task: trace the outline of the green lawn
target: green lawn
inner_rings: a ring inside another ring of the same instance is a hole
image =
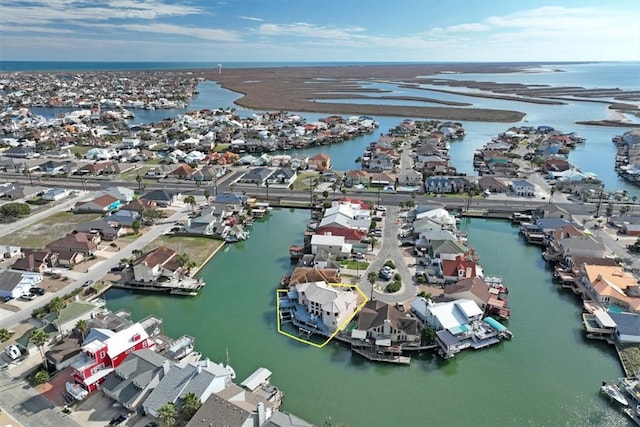
[[[142,166],[138,168],[128,171],[119,175],[119,179],[123,181],[135,182],[138,175],[142,177],[150,170],[154,167],[150,165],[148,166]],[[142,182],[145,182],[144,178]]]
[[[48,243],[59,238],[63,237],[74,230],[77,225],[99,218],[101,214],[97,213],[75,214],[71,212],[63,211],[54,214],[38,222],[25,227],[10,235],[0,236],[0,244],[39,249],[44,247]]]
[[[314,171],[305,171],[298,175],[292,186],[294,190],[309,190],[312,184],[313,180],[319,176],[319,173]]]
[[[223,241],[202,237],[171,236],[166,235],[158,238],[142,250],[145,252],[152,250],[160,246],[165,246],[174,250],[179,254],[185,253],[189,255],[189,259],[195,262],[199,268],[209,256],[217,249],[225,243]]]
[[[69,148],[72,154],[80,154],[83,156],[93,147],[89,146],[83,146],[75,145]]]

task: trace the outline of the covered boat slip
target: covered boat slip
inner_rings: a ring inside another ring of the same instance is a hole
[[[469,325],[464,324],[456,326],[452,328],[440,330],[436,332],[437,341],[440,347],[440,354],[445,358],[453,357],[457,353],[468,348],[479,349],[487,347],[500,342],[500,338],[511,338],[511,333],[507,328],[491,317],[487,317],[483,321]]]
[[[243,381],[240,385],[253,392],[254,391],[264,384],[269,383],[272,373],[271,371],[265,368],[261,367],[252,373],[248,378]]]

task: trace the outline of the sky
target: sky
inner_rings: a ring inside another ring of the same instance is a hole
[[[0,0],[0,60],[51,61],[275,62],[499,62],[538,61],[640,61],[640,0],[530,0],[526,1],[504,0],[166,0]]]

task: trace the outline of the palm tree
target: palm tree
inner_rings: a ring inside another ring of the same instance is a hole
[[[191,207],[193,212],[195,212],[195,208],[197,204],[195,197],[193,195],[189,195],[185,197],[183,201],[185,204],[189,204]]]
[[[142,185],[143,179],[140,175],[139,173],[138,173],[135,179],[138,184],[138,187],[139,191],[142,191]]]
[[[551,204],[553,197],[556,191],[555,187],[551,187],[550,192],[549,200],[549,204]]]
[[[204,196],[208,205],[209,202],[209,199],[211,195],[211,191],[209,189],[205,189],[203,193]]]
[[[48,304],[51,311],[52,311],[58,315],[60,314],[61,310],[65,308],[66,304],[66,303],[62,298],[58,297],[54,297]]]
[[[189,392],[183,397],[181,411],[190,419],[200,407],[202,404],[199,397],[193,392]]]
[[[43,363],[45,370],[48,370],[48,365],[47,360],[45,354],[44,347],[48,340],[48,335],[41,329],[36,329],[32,331],[32,332],[29,340],[35,345],[36,345],[40,353]]]
[[[89,330],[89,326],[87,321],[83,319],[81,319],[76,323],[75,328],[77,330],[81,333],[82,341],[84,341],[86,332]]]
[[[175,423],[177,415],[177,409],[175,403],[169,402],[164,405],[158,410],[158,416],[163,426],[168,427],[172,426]]]

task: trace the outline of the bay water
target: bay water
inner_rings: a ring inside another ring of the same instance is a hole
[[[227,247],[213,258],[200,273],[208,284],[196,298],[179,298],[112,290],[105,295],[110,310],[128,309],[136,320],[152,313],[164,319],[165,333],[175,337],[186,333],[196,338],[196,349],[214,361],[225,361],[227,352],[240,382],[261,365],[273,371],[273,383],[286,392],[283,407],[318,425],[326,421],[354,426],[608,426],[627,425],[624,416],[597,393],[602,380],[614,380],[623,374],[612,346],[585,339],[581,324],[581,304],[578,298],[552,284],[538,247],[526,245],[509,222],[468,218],[461,225],[478,254],[487,274],[501,275],[510,289],[509,304],[514,311],[508,325],[514,334],[513,339],[484,350],[463,352],[453,360],[444,361],[430,352],[414,357],[410,366],[373,364],[352,353],[338,342],[318,350],[276,333],[275,291],[282,275],[289,271],[288,245],[301,242],[309,211],[276,209],[265,222],[255,222],[250,240]]]

